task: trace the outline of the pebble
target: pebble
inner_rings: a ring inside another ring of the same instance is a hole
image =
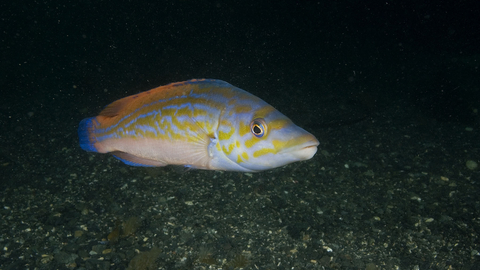
[[[83,231],[82,230],[78,230],[74,232],[74,237],[76,237],[77,238],[82,236],[83,235]]]
[[[473,170],[477,170],[478,168],[478,163],[472,160],[467,160],[466,163],[467,168],[473,171]]]

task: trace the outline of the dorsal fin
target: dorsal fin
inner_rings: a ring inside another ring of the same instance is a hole
[[[120,111],[126,107],[130,102],[138,96],[139,95],[132,95],[134,96],[129,96],[115,101],[105,107],[99,114],[101,116],[110,117],[114,117],[118,115]]]
[[[231,86],[227,83],[219,80],[201,79],[194,79],[188,81],[173,83],[155,88],[150,90],[133,95],[125,97],[121,99],[117,100],[112,103],[108,105],[100,112],[99,116],[102,116],[106,118],[112,118],[121,114],[128,110],[128,107],[136,108],[140,108],[143,104],[147,104],[155,100],[167,98],[171,90],[176,91],[173,93],[180,93],[187,90],[190,85],[199,84],[203,84],[208,87],[214,84],[225,87],[226,86]]]

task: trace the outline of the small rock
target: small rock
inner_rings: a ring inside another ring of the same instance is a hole
[[[473,170],[477,170],[478,168],[478,163],[472,160],[468,160],[467,162],[466,160],[466,164],[467,168],[473,171]]]
[[[77,254],[73,254],[62,251],[61,251],[56,254],[55,255],[54,257],[57,262],[61,264],[69,264],[75,262],[75,259],[79,257],[78,256]]]

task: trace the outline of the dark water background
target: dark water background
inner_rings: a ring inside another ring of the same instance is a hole
[[[301,107],[305,115],[332,96],[367,103],[374,108],[387,106],[400,99],[428,111],[443,101],[442,95],[449,95],[442,109],[451,110],[456,101],[479,98],[475,88],[480,42],[478,7],[473,1],[448,1],[435,4],[418,4],[414,1],[365,3],[361,1],[249,2],[211,2],[175,1],[160,3],[127,2],[120,4],[105,2],[60,3],[16,1],[2,6],[2,81],[4,114],[9,114],[8,108],[23,107],[23,113],[56,107],[76,113],[87,107],[95,115],[96,109],[120,97],[171,82],[195,78],[219,78],[252,92],[288,112],[289,107]],[[288,97],[286,109],[281,99],[277,101],[276,96]],[[429,104],[418,103],[423,97]],[[72,114],[64,113],[64,117],[71,118]],[[449,83],[444,91],[438,89]],[[454,120],[465,120],[453,115]],[[291,116],[300,119],[304,116]]]
[[[414,254],[400,252],[392,262],[362,253],[360,262],[349,264],[339,263],[334,265],[322,259],[331,255],[324,251],[312,257],[291,256],[284,266],[342,268],[360,269],[371,263],[386,270],[398,264],[409,270],[415,267],[438,269],[479,267],[479,200],[479,171],[465,168],[466,159],[480,162],[479,112],[480,100],[480,6],[478,1],[280,1],[179,1],[13,1],[0,4],[0,55],[0,146],[1,177],[4,208],[0,247],[11,245],[9,251],[0,251],[2,268],[7,270],[9,265],[50,269],[61,268],[71,261],[59,259],[43,263],[38,259],[41,254],[58,254],[63,248],[50,246],[50,251],[25,251],[25,246],[6,236],[21,228],[6,221],[7,217],[17,215],[11,206],[22,199],[20,187],[25,187],[29,194],[46,191],[61,198],[65,186],[81,185],[81,181],[63,181],[74,173],[76,177],[95,168],[121,172],[101,181],[114,181],[116,187],[129,179],[122,164],[106,157],[92,157],[78,147],[76,129],[80,120],[97,114],[103,106],[119,98],[165,84],[195,78],[211,78],[224,80],[262,98],[318,137],[321,143],[319,152],[309,168],[307,162],[272,173],[277,179],[294,173],[301,166],[312,174],[305,174],[304,181],[335,183],[350,176],[327,177],[315,172],[345,169],[344,164],[367,164],[370,170],[387,159],[394,165],[381,165],[373,171],[385,182],[396,172],[414,176],[418,173],[434,174],[427,182],[449,175],[468,180],[464,190],[468,197],[454,213],[467,224],[468,232],[456,233],[459,242],[467,242],[461,251],[443,260],[424,249]],[[319,236],[325,227],[316,220],[305,221],[299,225],[291,219],[288,231],[293,243],[313,227]],[[249,267],[272,268],[268,255],[252,255]],[[30,226],[56,226],[72,232],[75,226],[53,225],[40,218]],[[434,155],[424,160],[425,167],[414,171],[415,158],[427,153]],[[270,201],[282,209],[288,209],[282,195],[271,195]],[[134,254],[130,253],[110,268],[124,269]],[[371,148],[384,147],[393,155],[384,158]],[[431,199],[441,201],[446,191],[437,193],[429,187]],[[260,182],[271,181],[271,176],[255,173]],[[175,258],[168,257],[172,264],[157,263],[166,270],[174,266]],[[82,197],[91,203],[104,194]],[[78,257],[75,267],[89,267]],[[217,259],[230,256],[214,249]],[[395,155],[407,152],[412,155],[399,160]],[[359,196],[352,200],[368,209]],[[449,244],[437,247],[448,254]],[[417,189],[406,185],[407,195]],[[183,178],[193,178],[196,172],[189,172]],[[388,193],[380,187],[375,196]],[[110,229],[98,229],[102,233],[104,238]],[[317,197],[327,195],[319,188]],[[208,177],[214,172],[197,172]],[[142,221],[151,219],[143,212]],[[344,231],[331,238],[342,238]],[[370,175],[366,168],[360,175]],[[108,226],[115,227],[111,217]],[[402,232],[402,223],[395,227]],[[454,204],[447,201],[442,207]],[[404,138],[415,138],[405,143]]]

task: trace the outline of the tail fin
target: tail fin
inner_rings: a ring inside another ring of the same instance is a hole
[[[81,121],[79,125],[78,131],[79,141],[80,147],[84,150],[90,152],[98,152],[98,151],[94,145],[96,143],[96,139],[94,134],[95,128],[93,124],[93,121],[95,121],[94,117],[90,117],[92,118],[86,118]]]

